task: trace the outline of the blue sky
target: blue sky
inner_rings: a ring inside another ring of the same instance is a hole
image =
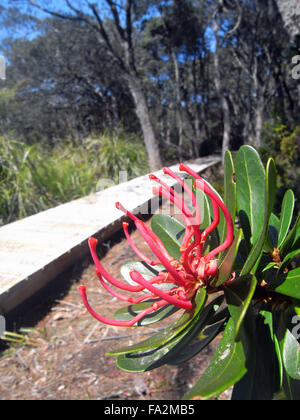
[[[29,2],[26,0],[1,0],[1,5],[7,8],[16,8],[24,13],[30,13],[41,19],[49,17],[48,14],[35,7],[29,6]],[[37,34],[37,32],[35,32],[30,28],[25,25],[20,25],[12,30],[11,28],[9,33],[6,28],[0,27],[0,42],[7,37],[20,37],[30,39],[34,38]],[[35,0],[37,3],[42,5],[50,10],[57,11],[65,12],[69,13],[70,9],[65,0]],[[210,48],[213,52],[215,50],[214,39],[213,33],[209,27],[206,31],[206,36],[209,40]],[[71,4],[76,8],[83,10],[86,0],[71,0]],[[0,46],[0,55],[3,54]],[[101,4],[101,0],[98,0],[98,4]],[[88,8],[85,9],[88,11]]]
[[[41,19],[45,18],[50,16],[48,14],[35,7],[29,6],[28,1],[26,0],[2,0],[0,4],[6,8],[16,8],[24,13],[28,13],[32,14]],[[8,32],[6,28],[0,27],[0,41],[8,36],[22,37],[31,38],[35,36],[35,33],[33,33],[24,25],[22,28],[21,24],[14,33]],[[65,0],[36,0],[36,2],[41,4],[53,11],[61,11],[66,12],[70,10],[66,4]],[[78,0],[73,0],[71,3],[75,5],[78,4]]]

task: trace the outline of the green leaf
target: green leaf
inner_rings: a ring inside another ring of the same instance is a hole
[[[284,272],[283,271],[290,263],[293,259],[299,255],[300,255],[300,249],[297,249],[287,254],[283,260],[280,266],[280,272]]]
[[[241,341],[236,342],[234,339],[235,329],[232,318],[230,318],[224,332],[221,340],[209,366],[201,376],[200,378],[193,388],[184,395],[183,399],[190,399],[196,397],[203,399],[208,399],[222,392],[242,378],[247,371],[246,364],[246,357],[243,345]]]
[[[295,243],[296,243],[298,239],[300,234],[299,229],[300,231],[300,212],[297,217],[296,221],[293,227],[279,248],[280,255],[284,256],[288,253],[293,250],[293,247]]]
[[[254,275],[248,275],[241,277],[237,278],[233,283],[225,287],[225,296],[229,311],[233,319],[235,327],[235,340],[237,340],[239,336],[240,329],[248,308],[250,304],[257,285],[257,281]]]
[[[269,249],[270,253],[273,249],[273,248],[277,247],[278,241],[278,234],[280,223],[280,221],[277,216],[273,213],[272,212],[270,218],[269,222],[268,237]]]
[[[160,239],[163,243],[166,249],[171,256],[177,260],[179,260],[181,255],[180,251],[180,247],[181,243],[185,230],[185,226],[181,224],[178,220],[168,215],[162,214],[158,214],[153,217],[151,223],[151,227],[153,231]]]
[[[157,310],[150,313],[144,317],[135,324],[135,326],[143,326],[152,324],[162,320],[170,316],[180,309],[171,305],[167,305],[167,306],[160,308]],[[140,313],[143,310],[149,307],[153,304],[154,300],[152,300],[136,304],[130,305],[126,307],[120,309],[114,313],[114,319],[119,320],[129,320]]]
[[[280,349],[283,367],[283,387],[287,400],[300,400],[300,381],[290,376],[289,372],[296,377],[299,375],[299,345],[295,338],[291,333],[290,330],[294,333],[298,334],[299,327],[294,327],[296,331],[292,328],[293,322],[291,318],[293,311],[290,307],[281,311],[277,324],[276,333]]]
[[[211,202],[209,198],[201,189],[198,188],[193,190],[200,207],[201,221],[201,230],[206,229],[212,222],[213,212]],[[219,244],[219,238],[216,230],[213,230],[206,239],[204,247],[204,254],[206,254],[212,249],[216,248]]]
[[[134,270],[138,271],[146,280],[149,280],[155,276],[157,276],[162,269],[165,267],[161,266],[157,266],[153,267],[144,262],[140,261],[131,261],[133,262],[128,262],[122,265],[120,271],[121,275],[122,275],[126,282],[132,285],[136,285],[136,282],[133,281],[130,276],[130,272]]]
[[[235,170],[233,160],[230,151],[226,151],[224,159],[224,204],[228,209],[234,224],[236,213],[236,184],[234,178],[235,174]],[[226,235],[226,223],[223,223],[222,229],[222,233],[220,237],[220,243],[224,242]]]
[[[300,399],[300,381],[292,378],[285,372],[283,387],[286,397],[287,400],[295,401],[299,401]]]
[[[175,357],[170,360],[167,364],[174,365],[178,365],[186,362],[199,353],[212,342],[214,338],[218,335],[223,328],[225,320],[220,322],[206,328],[201,335],[198,341],[191,344],[185,349],[180,353],[175,355]]]
[[[242,237],[242,230],[239,230],[238,234],[236,235],[234,240],[227,252],[219,267],[219,273],[218,278],[214,286],[217,287],[219,286],[228,280],[232,272],[233,267],[238,250]]]
[[[296,299],[300,299],[300,267],[290,271],[286,274],[282,274],[272,280],[268,285],[269,288],[277,292]]]
[[[257,348],[260,352],[260,356],[258,366],[258,371],[264,389],[266,386],[266,376],[269,380],[269,390],[265,391],[271,395],[278,391],[282,382],[282,373],[283,369],[281,355],[278,340],[274,332],[274,325],[273,312],[266,308],[259,311],[259,315],[257,321],[258,326],[256,330],[257,342]]]
[[[252,244],[256,243],[263,227],[264,219],[264,203],[262,199],[265,189],[265,171],[258,153],[253,147],[246,145],[240,148],[235,158],[236,175],[237,207],[240,218],[242,217],[246,223],[247,220],[251,231],[251,240]]]
[[[295,235],[294,240],[291,247],[291,251],[296,249],[300,248],[300,226],[298,226],[296,230],[296,231]]]
[[[121,266],[120,272],[124,279],[128,284],[136,286],[136,282],[133,281],[130,276],[130,272],[134,270],[138,271],[147,281],[158,275],[160,271],[166,270],[163,265],[157,265],[153,267],[146,263],[142,261],[134,261],[132,262],[127,262]],[[155,286],[161,290],[168,290],[176,286],[176,284],[172,283],[162,283]]]
[[[200,208],[201,222],[201,229],[204,229],[208,227],[211,223],[211,217],[212,217],[209,200],[206,194],[200,189],[199,188],[195,189],[193,187],[193,191],[195,195]]]
[[[117,366],[124,370],[137,372],[148,371],[158,367],[168,362],[189,345],[189,344],[197,335],[203,329],[208,318],[211,317],[211,310],[214,310],[212,303],[205,308],[203,312],[199,311],[192,321],[189,326],[173,339],[164,345],[146,352],[123,354],[117,358]],[[219,297],[218,300],[221,301],[223,297]]]
[[[116,362],[117,366],[121,369],[127,372],[142,372],[146,371],[151,370],[165,363],[166,363],[166,357],[171,350],[180,342],[184,333],[182,333],[176,337],[168,343],[163,346],[153,348],[141,354],[137,352],[124,354],[119,355]]]
[[[287,190],[284,196],[281,209],[280,224],[278,234],[278,243],[277,247],[280,247],[283,243],[288,233],[290,226],[293,214],[294,207],[295,201],[294,194],[292,190]]]
[[[293,305],[295,313],[299,316],[300,316],[300,300],[296,299],[293,299]]]
[[[285,335],[282,346],[282,357],[284,366],[289,376],[294,379],[300,380],[300,355],[299,344],[297,340],[289,329],[287,329]]]
[[[271,212],[270,221],[269,225],[274,227],[274,228],[277,232],[279,231],[280,223],[280,219],[273,213],[272,214]],[[277,241],[276,244],[277,246]]]
[[[268,263],[266,266],[265,266],[261,272],[263,273],[264,272],[272,268],[276,268],[275,267],[277,268],[278,264],[273,262]]]
[[[276,169],[275,165],[274,160],[270,158],[267,163],[265,180],[264,207],[264,212],[263,225],[257,240],[252,247],[248,257],[244,265],[240,274],[242,276],[248,274],[253,269],[254,274],[259,263],[268,230],[269,221],[272,210],[274,205],[276,194]]]
[[[235,173],[234,170],[234,166],[232,156],[230,152],[226,151],[225,155],[224,164],[224,200],[216,190],[209,184],[212,190],[224,203],[230,213],[233,223],[235,222],[236,212],[236,186],[234,178]],[[225,240],[227,230],[227,226],[224,215],[220,211],[220,220],[216,230],[218,231],[219,240],[217,246]],[[212,206],[210,201],[210,211],[212,215],[213,213]],[[224,254],[224,250],[220,255],[220,259],[222,259]]]
[[[216,247],[222,242],[221,240],[223,236],[226,232],[226,223],[225,218],[222,212],[220,210],[219,219],[219,223],[216,229],[209,236],[212,240],[214,247]],[[215,188],[207,181],[206,182],[217,197],[223,202],[224,202],[223,198],[221,196]],[[210,198],[209,201],[209,205],[211,217],[213,214],[213,209],[212,204]],[[215,238],[216,239],[218,240],[216,242]]]
[[[118,355],[149,350],[152,349],[157,348],[167,343],[173,339],[189,326],[195,317],[200,313],[202,309],[205,304],[207,295],[205,288],[199,289],[195,298],[195,305],[194,312],[190,311],[185,311],[179,319],[170,326],[163,331],[159,332],[151,337],[138,343],[131,346],[127,346],[113,351],[108,353],[110,355]]]
[[[280,388],[280,370],[277,357],[276,344],[276,338],[273,331],[273,313],[267,310],[260,310],[256,318],[256,328],[254,351],[251,358],[251,365],[249,362],[249,368],[246,374],[234,387],[232,395],[232,400],[271,400],[274,393]]]

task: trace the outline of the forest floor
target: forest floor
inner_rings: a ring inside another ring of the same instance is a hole
[[[183,395],[197,380],[207,367],[219,341],[220,337],[190,361],[178,367],[166,365],[149,372],[135,374],[122,371],[116,367],[114,357],[107,356],[106,352],[124,345],[129,345],[146,338],[165,324],[170,324],[170,317],[162,322],[145,327],[132,328],[112,327],[97,322],[86,310],[83,305],[77,289],[79,284],[87,284],[87,294],[92,307],[104,316],[109,317],[117,310],[126,305],[101,289],[90,258],[87,259],[59,278],[60,284],[56,281],[34,301],[29,303],[18,315],[13,314],[15,322],[19,316],[18,326],[31,328],[22,332],[23,341],[5,347],[0,356],[0,400],[79,400],[83,399],[116,400],[179,400]],[[111,274],[120,279],[120,266],[126,262],[138,259],[121,233],[120,233],[102,247],[103,255],[101,262]],[[136,244],[146,255],[150,256],[148,248],[138,232],[134,230],[132,237]],[[231,391],[227,390],[218,398],[229,399]]]

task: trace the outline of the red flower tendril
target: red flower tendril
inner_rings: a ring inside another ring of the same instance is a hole
[[[131,285],[118,280],[107,272],[100,262],[96,251],[97,239],[91,237],[88,242],[92,257],[96,266],[96,273],[103,288],[113,296],[128,303],[136,304],[148,300],[154,303],[129,320],[123,321],[106,318],[97,313],[91,308],[86,295],[86,286],[79,286],[79,292],[86,308],[96,319],[103,323],[114,326],[132,326],[152,312],[167,305],[173,305],[181,309],[190,310],[193,306],[193,298],[197,290],[201,287],[207,287],[218,274],[218,266],[216,256],[230,246],[234,236],[233,223],[229,212],[223,202],[203,179],[189,167],[181,163],[178,168],[195,178],[194,187],[203,191],[210,199],[213,210],[213,219],[211,224],[205,229],[201,231],[201,220],[200,207],[193,191],[180,177],[169,168],[164,168],[163,171],[177,181],[191,200],[194,210],[193,215],[182,196],[153,174],[149,175],[150,180],[157,182],[160,186],[152,188],[154,193],[167,199],[180,210],[185,224],[185,230],[180,249],[181,256],[179,261],[174,260],[168,253],[159,237],[141,220],[117,202],[116,207],[125,213],[134,223],[137,229],[157,259],[151,259],[144,255],[135,245],[128,231],[128,223],[124,221],[123,226],[125,235],[130,245],[139,258],[150,266],[162,265],[165,269],[149,280],[147,280],[136,270],[130,271],[130,277],[136,285]],[[227,228],[225,241],[214,249],[203,255],[203,246],[208,235],[218,226],[220,218],[220,210],[224,215]],[[114,290],[111,286],[131,292],[142,293],[136,297],[128,297]],[[163,283],[170,283],[170,290],[161,290],[157,286]]]

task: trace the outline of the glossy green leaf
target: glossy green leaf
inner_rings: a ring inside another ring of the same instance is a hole
[[[239,337],[240,329],[256,288],[257,281],[254,275],[249,275],[237,278],[231,285],[225,286],[225,293],[226,301],[228,305],[229,311],[233,319],[235,327],[235,332],[234,336],[236,341]]]
[[[293,336],[291,332],[298,334],[300,329],[296,326],[293,327],[294,322],[290,319],[293,312],[292,308],[288,308],[281,311],[276,327],[276,337],[277,337],[281,353],[283,368],[283,389],[288,400],[300,400],[300,381],[290,376],[288,372],[290,372],[297,377],[299,373],[299,345]],[[298,349],[298,355],[297,352],[297,347]]]
[[[237,203],[237,208],[240,219],[244,219],[244,225],[248,224],[251,230],[251,240],[252,244],[256,243],[260,235],[264,222],[264,203],[263,199],[265,192],[265,171],[258,153],[253,147],[246,145],[240,148],[236,156],[235,163],[236,173],[235,177],[236,181]]]
[[[280,224],[278,234],[278,243],[277,247],[280,247],[283,243],[288,233],[290,226],[293,214],[294,207],[295,201],[294,194],[292,190],[287,190],[284,196],[282,203],[280,220]]]
[[[274,249],[273,248],[277,247],[278,241],[278,234],[280,223],[280,221],[277,216],[273,213],[271,213],[270,220],[269,219],[268,239],[269,247],[268,251],[270,252]]]
[[[273,331],[273,315],[271,311],[267,310],[260,310],[256,318],[255,339],[255,344],[253,347],[254,352],[251,356],[251,365],[249,362],[249,368],[246,374],[234,387],[232,395],[232,400],[272,400],[274,393],[277,392],[280,387],[281,370],[278,363],[276,347],[276,337]]]
[[[158,275],[160,271],[164,271],[165,269],[163,265],[150,266],[150,265],[142,261],[131,261],[133,262],[128,262],[122,265],[120,271],[121,274],[127,283],[131,285],[136,285],[136,282],[133,281],[130,276],[130,272],[134,270],[138,271],[147,281]],[[177,285],[173,283],[162,283],[160,284],[156,284],[156,287],[161,290],[169,290]]]
[[[268,230],[269,221],[272,210],[274,205],[276,194],[276,169],[275,164],[273,159],[269,159],[267,163],[265,180],[264,207],[264,213],[263,224],[259,235],[257,240],[252,247],[248,257],[245,263],[241,272],[241,276],[248,274],[253,269],[254,274],[259,263]]]
[[[183,399],[188,399],[195,398],[208,399],[222,392],[242,378],[247,371],[246,364],[246,357],[243,345],[241,341],[236,342],[234,339],[235,329],[232,318],[230,318],[227,324],[221,340],[208,368],[207,368],[198,381],[191,390],[186,393]]]
[[[117,357],[116,363],[119,368],[125,371],[130,372],[142,372],[153,369],[162,365],[166,362],[168,353],[181,341],[183,333],[182,333],[176,337],[168,343],[162,346],[151,349],[142,353],[135,352],[127,354],[122,354]]]
[[[299,401],[300,399],[300,381],[296,380],[291,377],[285,372],[283,387],[285,394],[287,400],[295,401]]]
[[[173,339],[189,326],[193,320],[201,311],[206,301],[206,291],[204,288],[200,288],[195,298],[195,307],[194,312],[190,311],[185,311],[179,319],[171,325],[160,332],[147,339],[140,342],[131,346],[127,346],[120,349],[115,350],[107,354],[110,355],[119,355],[128,353],[144,351],[156,348],[165,344]]]
[[[135,324],[135,326],[144,326],[152,324],[162,320],[170,316],[179,310],[179,308],[177,308],[172,305],[167,305],[167,306],[160,308],[157,310],[150,313],[144,317]],[[124,320],[129,320],[140,313],[143,310],[151,306],[154,301],[150,301],[144,302],[138,304],[134,304],[120,309],[114,313],[114,319],[123,321]]]
[[[234,223],[236,212],[236,189],[235,174],[235,170],[233,160],[230,151],[225,151],[224,170],[224,202],[231,215],[233,221]]]
[[[291,247],[291,251],[296,250],[294,249],[299,249],[300,247],[300,226],[298,226],[296,230],[295,236]]]
[[[179,365],[189,360],[199,353],[212,342],[215,337],[220,333],[223,328],[225,320],[220,322],[206,328],[201,335],[199,339],[191,344],[180,353],[176,354],[167,364],[174,365]]]
[[[296,299],[293,299],[293,305],[295,313],[296,314],[299,316],[300,316],[300,300]]]
[[[177,260],[179,260],[181,255],[180,251],[180,247],[181,243],[185,230],[185,226],[176,219],[168,215],[162,214],[158,214],[153,217],[151,223],[151,227],[153,231],[160,239],[163,243],[166,249],[171,256]]]
[[[278,264],[273,262],[268,263],[263,269],[262,272],[263,273],[272,268],[278,267]]]
[[[274,228],[277,232],[279,231],[280,223],[280,219],[273,213],[271,213],[269,225],[274,227]],[[277,241],[276,244],[277,246]]]
[[[132,285],[136,285],[136,282],[133,281],[130,276],[130,272],[134,270],[138,271],[146,280],[149,280],[160,273],[158,272],[164,269],[164,267],[162,266],[157,266],[153,267],[144,262],[140,261],[131,261],[133,262],[128,262],[122,265],[120,271],[121,275],[122,275],[126,282]]]
[[[283,363],[287,373],[292,379],[300,380],[300,351],[299,344],[297,340],[289,329],[287,329],[285,335],[283,342],[282,349],[282,353]]]
[[[300,267],[297,268],[290,271],[286,274],[282,274],[274,278],[268,285],[269,288],[277,292],[296,299],[300,299]]]
[[[207,320],[211,315],[209,309],[213,309],[212,303],[202,312],[198,312],[197,314],[187,328],[186,328],[178,335],[170,341],[160,347],[150,350],[137,353],[122,354],[117,359],[117,366],[126,371],[137,372],[148,371],[167,363],[188,346],[204,327]],[[217,300],[221,301],[220,296]]]
[[[205,229],[206,228],[211,224],[211,220],[212,216],[211,212],[209,199],[205,193],[200,189],[199,188],[195,189],[193,187],[193,191],[196,197],[197,201],[199,205],[201,218],[201,229]]]
[[[287,254],[283,260],[280,266],[280,272],[284,272],[283,271],[291,262],[294,258],[300,255],[300,249],[297,249]]]
[[[259,311],[259,316],[257,320],[258,326],[256,330],[256,334],[258,342],[256,347],[260,349],[261,356],[260,361],[260,366],[258,362],[258,370],[261,378],[261,382],[265,384],[265,379],[267,375],[269,379],[269,390],[265,392],[270,392],[273,394],[278,391],[282,384],[282,374],[283,370],[281,354],[279,346],[279,343],[274,331],[274,325],[273,312],[267,307]]]
[[[300,234],[300,214],[298,214],[296,221],[289,233],[286,237],[281,246],[279,247],[280,255],[284,256],[288,253],[295,249],[299,248],[300,244],[294,248],[295,243],[296,244]]]
[[[236,235],[234,240],[227,252],[219,267],[219,273],[217,281],[213,284],[217,287],[227,281],[230,277],[238,250],[242,237],[242,230],[240,230],[237,235]]]
[[[177,360],[178,355],[183,355],[183,351],[184,352],[190,347],[190,343],[194,342],[194,340],[200,333],[205,327],[209,319],[211,319],[218,310],[223,300],[223,296],[219,296],[208,304],[195,318],[187,329],[182,332],[180,341],[163,357],[163,359],[151,366],[151,369],[155,368],[162,365],[164,363],[169,363],[172,361]],[[187,360],[192,356],[190,355],[186,360]],[[200,350],[198,348],[198,353]]]
[[[225,153],[224,162],[224,204],[228,209],[234,224],[236,213],[236,191],[235,174],[235,170],[233,161],[231,153],[227,150]],[[222,233],[220,239],[220,243],[224,242],[226,235],[226,223],[222,223]]]
[[[221,240],[223,236],[224,232],[226,232],[226,223],[225,218],[222,212],[223,211],[220,211],[219,216],[219,223],[217,227],[212,233],[212,234],[208,236],[214,236],[213,240],[214,244],[214,247],[218,246],[222,241]],[[211,189],[217,196],[223,203],[224,201],[223,199],[217,190],[207,181],[206,181],[209,186]],[[213,209],[212,204],[210,199],[208,200],[209,202],[210,214],[213,215]],[[217,241],[215,241],[215,237],[217,237]]]

